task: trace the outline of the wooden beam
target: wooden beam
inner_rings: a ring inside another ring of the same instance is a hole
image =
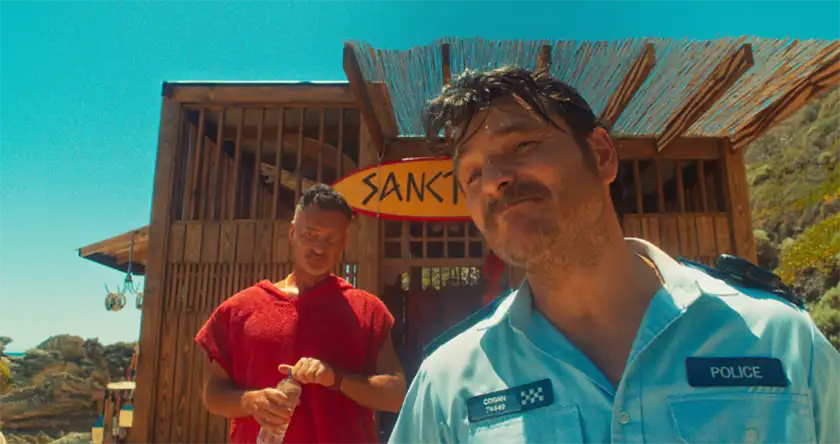
[[[720,138],[706,137],[681,137],[672,142],[672,149],[661,153],[656,147],[656,141],[653,137],[645,136],[623,136],[614,138],[614,143],[618,157],[622,160],[637,159],[650,160],[654,159],[673,160],[715,160],[720,158],[719,147]],[[438,145],[428,141],[424,138],[402,138],[389,141],[389,149],[382,161],[391,161],[414,157],[436,157],[440,149]]]
[[[127,261],[122,263],[118,262],[117,258],[103,253],[95,253],[84,257],[86,259],[101,265],[126,274],[128,270]],[[145,259],[142,261],[132,261],[132,274],[135,276],[141,276],[145,275]]]
[[[733,151],[728,139],[721,139],[720,147],[724,172],[724,195],[727,204],[726,208],[730,223],[730,234],[733,248],[736,255],[757,264],[757,253],[753,234],[751,212],[749,197],[749,188],[745,166],[743,150]]]
[[[244,104],[281,104],[287,106],[299,105],[303,106],[315,104],[322,106],[332,105],[339,106],[353,106],[356,102],[350,90],[348,85],[287,84],[279,83],[275,84],[265,83],[243,84],[189,84],[165,83],[163,89],[163,96],[180,103],[215,104],[225,104],[229,103]]]
[[[298,176],[297,172],[282,169],[281,180],[281,185],[288,189],[294,191],[297,186]],[[273,165],[263,162],[260,165],[260,174],[265,178],[264,183],[267,184],[272,184],[275,182],[277,175],[277,168]],[[305,191],[319,183],[301,176],[301,192]]]
[[[398,124],[397,124],[388,88],[385,82],[377,81],[379,82],[368,82],[368,89],[376,114],[378,117],[386,140],[397,137],[399,133]]]
[[[619,85],[613,93],[601,114],[601,119],[607,128],[611,128],[630,102],[638,90],[644,83],[647,79],[655,64],[655,50],[653,44],[647,42],[641,54],[635,59]]]
[[[673,141],[670,149],[664,152],[657,150],[656,140],[651,137],[620,137],[613,140],[619,160],[628,160],[632,159],[645,160],[661,159],[666,160],[715,160],[719,158],[719,139],[702,137],[681,137]]]
[[[658,150],[664,150],[675,139],[681,135],[689,128],[754,64],[752,49],[750,44],[742,44],[739,49],[731,54],[715,67],[693,95],[684,102],[672,115],[660,133],[656,136]]]
[[[443,84],[446,85],[450,83],[451,79],[451,48],[449,43],[441,43],[441,68]]]
[[[85,257],[95,253],[104,252],[112,254],[128,248],[130,245],[132,236],[135,236],[135,247],[140,244],[146,242],[148,238],[148,225],[89,245],[79,248],[79,257]]]
[[[451,83],[451,48],[449,43],[442,43],[441,46],[441,63],[442,81],[444,87]],[[444,139],[450,139],[451,135],[451,129],[447,127],[444,130]]]
[[[540,49],[537,59],[536,68],[536,72],[549,71],[551,62],[552,52],[552,45],[543,45]]]
[[[322,143],[317,139],[309,137],[303,137],[303,142],[302,153],[308,159],[315,161],[318,159],[318,150],[322,148],[323,156],[322,160],[323,165],[338,170],[337,160],[338,148],[326,143]],[[283,155],[293,155],[292,150],[296,150],[299,142],[298,134],[294,133],[285,127],[282,141]],[[346,154],[342,152],[342,166],[343,174],[348,174],[357,169],[356,162]],[[229,140],[225,140],[224,149],[224,153],[233,159],[233,148],[236,142]],[[252,148],[248,146],[243,146],[243,150],[248,151],[250,155]],[[276,131],[277,127],[271,127],[270,129]]]
[[[429,142],[423,137],[416,138],[402,138],[389,141],[389,148],[382,161],[394,161],[406,158],[419,157],[436,157],[436,150],[438,145]]]
[[[145,266],[147,262],[147,251],[144,247],[144,249],[140,250],[134,252],[132,256],[132,264],[139,264]],[[129,254],[126,252],[120,253],[113,257],[117,265],[123,265],[128,264],[129,260]]]
[[[830,89],[840,84],[840,42],[835,42],[814,59],[814,63],[818,64],[817,68],[808,76],[803,78],[794,84],[773,102],[756,113],[737,129],[732,139],[732,149],[736,150],[745,147],[761,136],[769,129],[795,112],[811,100],[820,96]],[[810,64],[801,67],[800,69],[808,69]]]
[[[139,346],[141,352],[138,357],[137,376],[137,389],[134,396],[135,415],[133,425],[128,437],[130,444],[142,444],[152,442],[153,419],[155,414],[155,398],[158,360],[163,312],[165,268],[169,227],[170,227],[176,157],[182,144],[179,143],[183,112],[180,104],[164,96],[162,103],[158,148],[154,180],[146,274]]]
[[[344,47],[343,60],[343,64],[344,70],[349,82],[350,88],[356,99],[356,103],[359,108],[366,125],[369,135],[374,146],[379,153],[384,152],[384,137],[381,125],[376,114],[368,91],[367,86],[353,48],[352,44],[346,43]]]

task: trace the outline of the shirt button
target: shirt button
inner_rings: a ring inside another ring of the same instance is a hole
[[[757,439],[757,434],[756,430],[752,429],[748,429],[745,434],[745,438],[747,442],[755,442]]]
[[[628,413],[624,412],[620,412],[619,417],[619,423],[623,425],[627,424],[630,420],[630,417]]]

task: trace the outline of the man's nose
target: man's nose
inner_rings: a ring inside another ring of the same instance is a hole
[[[490,161],[486,163],[482,176],[482,186],[485,194],[492,196],[497,196],[503,194],[505,188],[513,183],[514,179],[514,175],[511,168],[502,162],[494,162]]]
[[[326,250],[326,243],[323,241],[315,241],[311,243],[311,249],[315,254],[322,255]]]

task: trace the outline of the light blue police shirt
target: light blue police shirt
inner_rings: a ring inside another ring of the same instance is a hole
[[[527,281],[497,307],[495,312],[437,349],[423,363],[409,389],[389,443],[477,442],[498,443],[666,442],[709,443],[840,443],[840,355],[813,324],[808,313],[769,293],[730,285],[679,263],[645,240],[627,238],[627,242],[656,265],[665,283],[652,299],[634,341],[620,384],[615,388],[598,369],[533,307]]]

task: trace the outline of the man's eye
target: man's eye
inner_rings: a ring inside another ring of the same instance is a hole
[[[467,180],[466,183],[469,184],[476,180],[480,177],[480,172],[478,171],[470,171],[467,176]]]
[[[517,143],[514,147],[514,151],[516,152],[520,152],[529,148],[537,143],[536,141],[525,141],[523,142]]]

